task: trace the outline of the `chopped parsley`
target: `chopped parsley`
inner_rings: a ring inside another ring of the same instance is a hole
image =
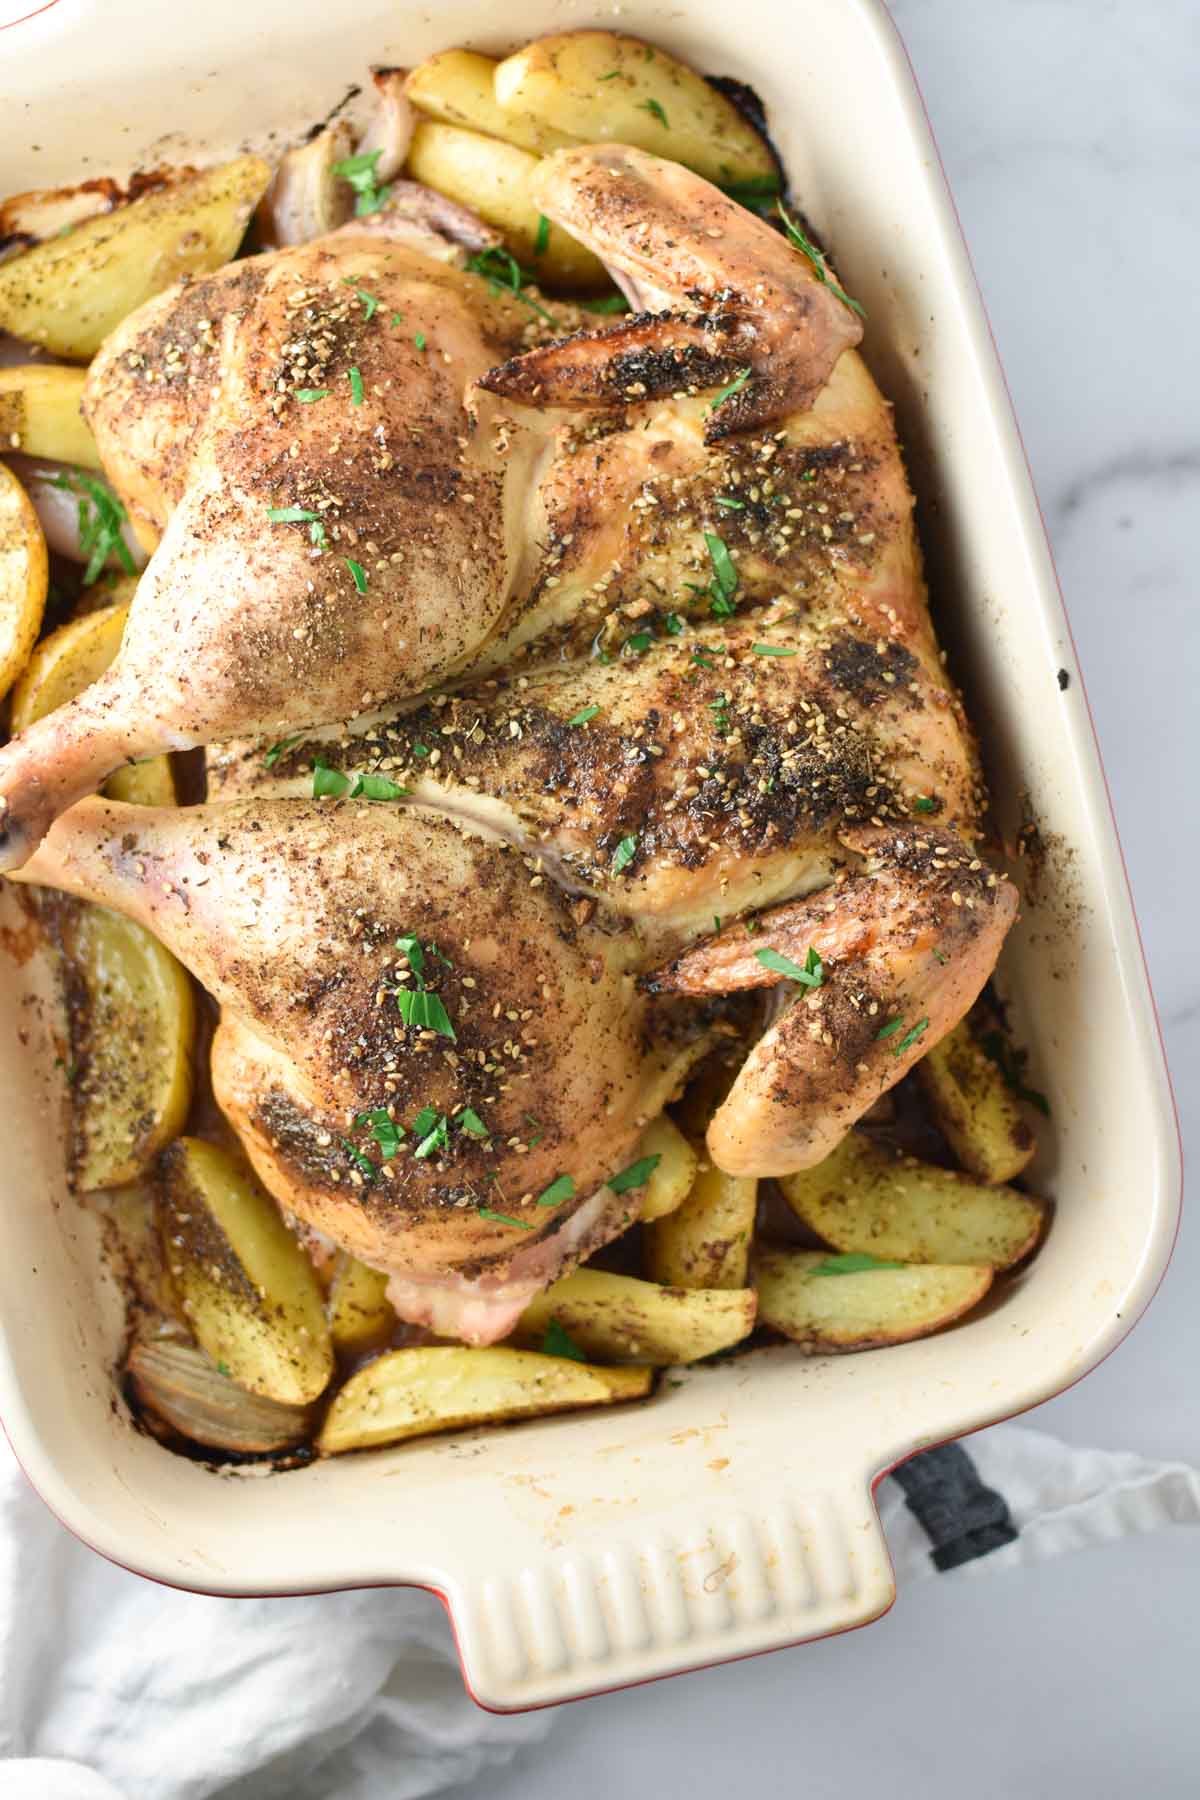
[[[655,1153],[638,1160],[610,1178],[606,1186],[614,1193],[620,1194],[637,1187],[643,1186],[649,1179],[661,1160],[661,1153]]]
[[[575,1185],[572,1176],[565,1174],[557,1177],[537,1196],[537,1205],[545,1207],[556,1206],[575,1197]]]
[[[918,1021],[893,1048],[893,1055],[898,1058],[922,1037],[929,1027],[930,1019],[926,1017]]]
[[[313,763],[313,798],[321,798],[328,797],[339,798],[346,794],[352,784],[349,776],[338,770],[331,768],[319,755]]]
[[[539,213],[537,229],[534,244],[534,255],[539,258],[544,254],[549,244],[550,228],[550,219],[545,215]]]
[[[714,533],[704,532],[703,536],[713,569],[713,580],[708,591],[712,594],[711,612],[718,617],[730,617],[736,610],[734,599],[739,583],[737,572],[726,545],[721,537]]]
[[[620,874],[631,864],[636,854],[638,845],[638,838],[636,834],[623,837],[617,844],[613,859],[612,870],[613,874]]]
[[[901,1028],[903,1021],[900,1016],[886,1023],[876,1034],[876,1041],[887,1039]]]
[[[598,715],[601,710],[599,704],[592,704],[583,708],[567,721],[568,725],[572,727],[582,726]]]
[[[356,1128],[370,1130],[386,1161],[392,1159],[398,1152],[401,1141],[406,1134],[403,1126],[396,1123],[385,1108],[379,1107],[358,1114],[354,1120]]]
[[[279,508],[268,508],[267,513],[268,520],[273,523],[308,522],[319,522],[319,515],[310,509],[304,508],[297,505]]]
[[[397,1006],[405,1026],[416,1029],[430,1029],[456,1042],[456,1033],[441,999],[437,994],[422,987],[416,989],[400,988],[396,990]]]
[[[366,593],[368,586],[368,579],[366,573],[361,564],[349,557],[343,559],[352,578],[356,589],[359,594]]]
[[[421,759],[429,757],[430,753],[429,747],[421,743],[414,743],[412,746],[412,752],[414,756]]]
[[[412,971],[419,976],[425,969],[425,953],[417,937],[413,935],[405,935],[395,940],[395,947],[403,952]]]
[[[386,777],[372,772],[358,776],[350,794],[350,798],[364,797],[376,801],[395,801],[407,795],[409,791]]]
[[[934,946],[932,953],[934,958],[940,965],[945,966],[949,960],[944,953]]]
[[[915,811],[925,814],[933,813],[936,809],[937,803],[935,798],[926,796],[917,796],[912,803]]]
[[[741,181],[720,182],[721,191],[738,204],[761,216],[765,216],[770,210],[770,203],[778,200],[781,194],[781,183],[774,176],[751,177]]]
[[[53,477],[53,486],[75,493],[78,501],[78,541],[86,561],[81,583],[86,586],[94,584],[104,569],[110,555],[115,554],[123,570],[130,575],[137,574],[137,566],[121,531],[128,519],[125,507],[103,482],[79,470],[60,471]]]
[[[555,1318],[551,1318],[548,1325],[540,1347],[543,1354],[567,1358],[582,1362],[587,1360],[584,1353]]]
[[[319,549],[327,549],[328,542],[325,524],[319,517],[310,522],[310,540]]]
[[[643,654],[653,644],[653,633],[647,630],[637,631],[626,639],[623,648],[635,654]]]
[[[331,390],[323,388],[304,388],[296,390],[295,396],[298,401],[305,404],[314,403],[328,397]]]
[[[350,156],[331,165],[331,172],[348,183],[356,194],[355,209],[356,216],[366,216],[382,210],[390,193],[390,186],[378,184],[377,165],[383,150],[378,149]]]
[[[598,81],[603,82],[607,82],[617,78],[621,71],[614,69],[599,77]]]
[[[558,324],[552,314],[522,290],[532,279],[531,274],[523,269],[509,251],[498,246],[472,255],[466,260],[465,269],[485,277],[494,293],[508,292],[552,324]]]
[[[685,628],[684,621],[678,613],[671,611],[666,614],[664,621],[664,628],[668,635],[673,636],[681,635]]]
[[[455,1122],[459,1129],[464,1131],[470,1136],[477,1139],[487,1138],[490,1134],[484,1123],[474,1108],[468,1106],[457,1115]]]
[[[639,103],[639,109],[646,111],[658,120],[665,129],[670,129],[666,112],[659,101],[653,97]]]
[[[746,510],[745,502],[730,496],[718,495],[713,497],[716,505],[730,511],[741,511]]]
[[[477,1213],[480,1218],[524,1230],[534,1229],[532,1223],[495,1210],[481,1203],[477,1208]]]
[[[228,1364],[223,1359],[219,1359],[215,1365],[218,1373],[228,1378],[231,1372]]]
[[[763,947],[754,952],[755,958],[768,970],[782,975],[811,989],[819,988],[824,982],[824,965],[816,950],[810,946],[803,966],[769,947]]]
[[[842,1276],[871,1271],[902,1269],[907,1265],[897,1261],[880,1259],[866,1252],[849,1252],[832,1255],[808,1271],[809,1277]]]
[[[378,1175],[378,1166],[362,1152],[348,1138],[341,1138],[340,1142],[343,1149],[350,1160],[362,1173],[373,1179]]]
[[[791,657],[799,653],[796,648],[770,645],[756,643],[751,646],[752,653],[763,656],[776,657]]]
[[[863,307],[846,293],[830,276],[826,256],[811,241],[788,213],[783,203],[780,199],[777,203],[777,210],[784,223],[789,239],[807,258],[819,283],[829,288],[836,298],[862,318],[866,317]]]
[[[414,344],[416,349],[420,352],[425,352],[427,342],[425,334],[421,333],[416,333],[414,339]]]
[[[356,284],[351,278],[343,278],[343,284],[351,288],[364,308],[365,322],[369,323],[380,306],[381,302],[377,297]]]
[[[417,1159],[426,1160],[437,1151],[446,1149],[448,1145],[448,1120],[444,1114],[435,1114],[431,1108],[425,1108],[418,1117],[420,1125],[428,1125],[428,1128],[415,1148],[414,1155]],[[414,1135],[420,1130],[418,1122],[414,1121],[413,1127]],[[428,1123],[431,1116],[433,1123]]]
[[[729,384],[721,388],[709,404],[707,409],[709,413],[716,411],[730,398],[742,390],[751,379],[751,369],[747,367],[741,371]]]
[[[301,742],[304,734],[300,733],[271,745],[264,755],[264,763],[267,768],[273,768],[279,760],[282,755],[289,751]]]
[[[364,385],[361,373],[357,365],[352,365],[348,372],[348,376],[351,392],[351,400],[353,405],[358,406],[363,403],[364,395]]]

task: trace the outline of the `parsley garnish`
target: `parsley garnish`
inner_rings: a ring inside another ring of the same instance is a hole
[[[413,1125],[414,1135],[418,1132],[421,1125],[426,1123],[427,1115],[431,1115],[433,1121],[414,1150],[414,1156],[418,1159],[425,1160],[436,1151],[448,1148],[448,1122],[445,1115],[433,1113],[433,1109],[425,1108]]]
[[[716,495],[713,502],[727,511],[739,511],[746,510],[745,503],[733,497],[721,495]]]
[[[415,1029],[431,1029],[456,1042],[456,1034],[443,1003],[438,995],[423,988],[416,989],[400,988],[396,990],[397,1006],[404,1024]]]
[[[737,572],[724,541],[716,534],[705,532],[703,535],[715,575],[709,589],[713,596],[711,610],[716,617],[730,617],[736,610],[734,599],[739,584]]]
[[[808,1271],[809,1276],[813,1277],[849,1275],[868,1271],[898,1269],[906,1266],[901,1262],[876,1258],[867,1252],[849,1252],[831,1256]]]
[[[777,210],[784,223],[789,239],[808,259],[819,283],[828,287],[835,297],[862,318],[866,317],[863,307],[846,293],[830,276],[825,255],[811,241],[788,213],[781,199],[777,203]]]
[[[734,201],[762,217],[769,211],[769,202],[779,199],[781,191],[780,181],[771,175],[738,181],[720,183],[721,191]]]
[[[599,77],[598,81],[603,82],[607,82],[618,77],[621,71],[614,69]]]
[[[300,733],[292,737],[280,741],[270,746],[264,757],[264,763],[267,768],[273,768],[282,755],[293,748],[301,742],[304,734]]]
[[[809,947],[804,964],[800,965],[770,947],[765,947],[754,951],[755,958],[766,968],[812,989],[820,988],[824,979],[824,964],[815,949]]]
[[[418,975],[423,972],[425,965],[425,954],[417,937],[413,935],[405,935],[395,940],[395,947],[403,952],[412,971]]]
[[[339,1140],[350,1161],[362,1172],[373,1179],[378,1175],[378,1169],[376,1164],[362,1152],[346,1137]]]
[[[490,1134],[483,1122],[474,1108],[468,1106],[457,1115],[455,1122],[458,1127],[472,1137],[479,1139],[487,1138]]]
[[[1023,1078],[1024,1052],[1016,1051],[1001,1031],[995,1030],[980,1035],[979,1045],[997,1067],[1010,1090],[1020,1098],[1035,1107],[1046,1117],[1050,1117],[1051,1109],[1047,1097],[1042,1093],[1027,1086]]]
[[[415,348],[420,352],[425,352],[427,341],[424,333],[416,333],[414,339]]]
[[[882,1040],[890,1037],[902,1026],[902,1017],[898,1017],[885,1024],[876,1034],[876,1041]]]
[[[584,301],[580,303],[584,310],[595,314],[608,315],[625,313],[631,310],[627,301],[624,296],[618,293],[591,301]]]
[[[478,1216],[483,1219],[504,1224],[524,1230],[530,1230],[534,1227],[531,1222],[519,1219],[492,1209],[481,1203],[477,1208]]]
[[[352,404],[356,406],[363,404],[364,394],[364,385],[361,373],[357,365],[352,365],[347,373],[350,385]]]
[[[309,509],[294,505],[280,508],[268,508],[267,513],[268,520],[273,523],[319,521],[319,514]]]
[[[612,869],[613,874],[621,874],[630,864],[636,855],[638,843],[638,836],[634,834],[622,838],[617,845],[613,858]]]
[[[384,776],[372,773],[368,773],[358,776],[350,794],[351,798],[365,797],[375,801],[395,801],[408,795],[409,790],[401,786]]]
[[[352,577],[356,590],[361,594],[366,592],[368,587],[368,579],[362,565],[353,559],[347,557],[343,559]]]
[[[355,216],[366,216],[382,209],[390,193],[390,187],[377,185],[376,166],[382,153],[381,148],[368,152],[363,152],[338,161],[331,166],[331,172],[348,183],[356,194]]]
[[[537,230],[534,245],[534,256],[541,257],[548,247],[550,231],[550,219],[545,215],[539,213]]]
[[[323,388],[304,388],[296,390],[296,398],[299,402],[307,404],[319,401],[329,396],[330,390]]]
[[[624,648],[629,650],[636,654],[643,654],[653,644],[653,635],[651,631],[643,630],[635,633],[625,640]]]
[[[343,278],[343,284],[351,288],[364,308],[365,316],[365,322],[369,323],[378,309],[381,303],[377,296],[370,293],[356,284],[351,278]]]
[[[606,1186],[614,1193],[619,1194],[644,1185],[653,1173],[661,1159],[661,1153],[656,1153],[638,1160],[610,1178]]]
[[[673,636],[681,635],[685,628],[684,620],[673,611],[666,614],[664,621],[664,628],[668,635]]]
[[[494,293],[507,291],[553,325],[557,323],[552,314],[521,290],[533,279],[506,249],[498,247],[471,255],[465,265],[467,269],[484,277]]]
[[[897,1058],[920,1039],[929,1027],[930,1021],[926,1016],[915,1024],[896,1045],[893,1050],[893,1055]]]
[[[583,708],[566,722],[570,727],[582,726],[598,715],[601,709],[598,704],[593,704]]]
[[[707,409],[710,414],[723,405],[728,399],[742,390],[751,379],[751,369],[747,367],[741,371],[731,382],[720,390],[709,404]]]
[[[555,1318],[550,1319],[540,1347],[543,1354],[568,1358],[582,1362],[587,1360],[583,1352]]]
[[[933,813],[936,809],[936,801],[933,797],[919,796],[913,800],[913,806],[915,811],[925,814]]]
[[[215,1365],[218,1373],[226,1377],[230,1377],[230,1369],[228,1364],[223,1359],[217,1361]]]
[[[537,1197],[537,1205],[545,1207],[556,1206],[564,1201],[572,1199],[575,1195],[575,1185],[571,1176],[564,1174],[552,1181]]]
[[[357,1129],[369,1128],[386,1161],[392,1159],[397,1153],[405,1133],[403,1126],[396,1123],[385,1108],[380,1107],[358,1114],[354,1122]]]
[[[938,948],[934,947],[932,951],[934,958],[940,965],[944,966],[948,963],[948,958]]]
[[[313,798],[332,797],[336,798],[344,796],[351,786],[350,777],[326,764],[321,757],[316,757],[313,766]]]
[[[639,108],[646,111],[656,118],[665,129],[670,129],[667,116],[660,102],[656,99],[651,98],[639,103]]]
[[[755,643],[751,647],[752,653],[763,656],[778,657],[789,657],[799,654],[796,648],[790,647],[775,646]]]
[[[317,518],[310,523],[310,541],[321,550],[327,548],[328,542],[325,524],[321,519]]]
[[[78,500],[78,536],[80,548],[87,558],[82,580],[83,585],[90,586],[99,578],[111,554],[115,554],[122,568],[129,576],[137,573],[136,564],[122,534],[122,529],[127,520],[126,508],[104,483],[79,470],[57,472],[52,485],[74,493]]]

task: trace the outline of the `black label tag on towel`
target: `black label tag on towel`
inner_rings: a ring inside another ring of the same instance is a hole
[[[980,1558],[1016,1539],[1019,1535],[1003,1496],[984,1484],[969,1454],[956,1442],[915,1455],[890,1473],[904,1493],[907,1505],[931,1541],[931,1558],[941,1572]]]

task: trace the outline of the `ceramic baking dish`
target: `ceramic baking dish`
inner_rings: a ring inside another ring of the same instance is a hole
[[[17,1455],[46,1501],[78,1536],[132,1569],[179,1586],[242,1596],[394,1583],[433,1588],[449,1606],[468,1683],[480,1702],[501,1710],[541,1704],[820,1636],[870,1621],[889,1607],[895,1587],[871,1492],[878,1475],[919,1448],[1028,1408],[1083,1375],[1114,1347],[1149,1300],[1169,1255],[1179,1202],[1178,1149],[1168,1083],[1104,782],[1035,497],[962,240],[904,50],[878,0],[689,0],[685,8],[628,0],[618,24],[673,48],[703,70],[745,78],[760,91],[796,191],[870,315],[864,351],[896,409],[913,470],[937,616],[981,734],[1006,836],[1033,821],[1041,844],[1019,874],[1027,901],[1000,974],[1054,1115],[1031,1180],[1058,1203],[1050,1238],[1030,1269],[969,1323],[923,1342],[836,1360],[769,1348],[671,1380],[647,1406],[437,1439],[276,1476],[218,1474],[166,1451],[133,1427],[110,1378],[122,1313],[101,1272],[93,1220],[65,1193],[61,1098],[30,994],[46,979],[36,957],[23,962],[18,912],[3,895],[9,955],[0,958],[0,1085],[6,1097],[5,1254],[0,1261],[0,1412]],[[328,112],[373,61],[405,65],[449,43],[496,49],[546,30],[613,20],[613,9],[524,0],[499,12],[484,0],[444,0],[435,8],[378,0],[334,8],[304,0],[212,0],[183,14],[148,0],[60,0],[0,34],[0,193],[281,142]]]

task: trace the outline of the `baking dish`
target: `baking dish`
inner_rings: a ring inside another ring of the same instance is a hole
[[[917,1449],[1033,1406],[1086,1372],[1118,1342],[1151,1296],[1169,1254],[1179,1204],[1178,1153],[1168,1083],[1102,775],[1037,507],[969,266],[903,49],[877,0],[756,0],[736,14],[710,0],[679,10],[630,0],[619,24],[671,47],[700,68],[749,80],[763,96],[794,187],[870,316],[864,352],[896,409],[918,496],[937,618],[981,735],[1006,839],[1025,829],[1024,918],[1008,942],[1000,980],[1054,1113],[1031,1181],[1058,1201],[1053,1229],[1036,1262],[969,1323],[930,1339],[845,1359],[808,1359],[787,1348],[761,1350],[671,1379],[648,1406],[430,1440],[287,1473],[219,1473],[171,1454],[135,1429],[111,1384],[122,1304],[103,1276],[95,1219],[67,1195],[62,1164],[63,1095],[47,1027],[49,977],[27,946],[12,893],[1,894],[0,1073],[8,1099],[8,1153],[0,1180],[8,1232],[0,1277],[0,1416],[33,1484],[68,1526],[103,1553],[151,1577],[208,1592],[260,1595],[387,1583],[427,1585],[447,1601],[471,1692],[491,1708],[534,1706],[823,1635],[869,1621],[887,1609],[895,1588],[870,1489],[880,1473]],[[525,0],[498,24],[483,0],[452,0],[428,12],[390,0],[361,0],[350,15],[297,0],[211,1],[186,24],[143,0],[60,0],[0,36],[0,192],[281,143],[330,111],[371,62],[407,63],[452,42],[499,50],[519,37],[598,21],[584,6]]]

